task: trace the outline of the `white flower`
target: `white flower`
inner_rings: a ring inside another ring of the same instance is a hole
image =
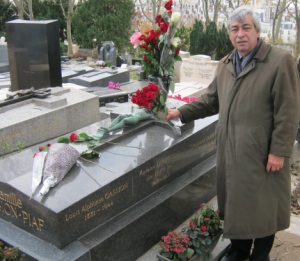
[[[179,46],[178,45],[181,41],[182,40],[178,37],[174,37],[172,40],[171,44],[175,47]]]
[[[171,16],[171,21],[172,23],[176,23],[180,20],[181,14],[180,12],[173,12]]]

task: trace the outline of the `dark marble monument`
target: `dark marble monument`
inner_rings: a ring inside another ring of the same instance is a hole
[[[101,153],[101,158],[91,159],[95,164],[79,159],[64,179],[43,197],[35,196],[30,200],[33,156],[38,150],[39,146],[56,142],[56,139],[32,146],[20,152],[5,156],[0,159],[0,239],[10,244],[17,246],[30,257],[37,260],[123,260],[135,260],[157,242],[167,231],[172,230],[194,213],[202,202],[206,202],[215,196],[215,155],[216,151],[215,136],[215,126],[219,117],[214,116],[185,125],[180,136],[175,135],[172,129],[166,124],[150,120],[143,121],[134,127],[115,131],[95,149]],[[101,122],[79,130],[92,135],[99,126],[108,127],[112,119],[101,116]],[[114,108],[110,107],[111,113],[114,114]]]
[[[11,79],[11,91],[15,91],[23,89],[27,89],[33,87],[37,89],[48,87],[55,87],[62,86],[60,54],[59,37],[58,20],[35,21],[19,20],[20,19],[6,22],[7,41],[9,64]]]
[[[111,65],[116,66],[117,64],[117,49],[112,41],[106,41],[102,42],[98,49],[98,59],[110,63]]]

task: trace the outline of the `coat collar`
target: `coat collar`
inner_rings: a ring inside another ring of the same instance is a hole
[[[255,59],[261,62],[263,62],[266,58],[271,48],[271,46],[263,41],[259,49],[255,55],[254,55],[253,59]],[[234,53],[234,49],[232,52],[227,55],[227,57],[225,57],[223,62],[224,64],[228,64],[228,63],[232,62]]]

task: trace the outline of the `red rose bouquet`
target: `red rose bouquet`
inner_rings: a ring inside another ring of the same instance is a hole
[[[159,88],[156,84],[150,83],[149,85],[145,87],[141,90],[136,91],[135,95],[132,96],[131,101],[139,106],[144,108],[149,112],[156,117],[161,120],[165,119],[168,112],[168,110],[166,106],[166,96],[165,94],[160,92]]]
[[[142,33],[136,32],[131,36],[130,41],[134,46],[134,49],[138,47],[142,49],[144,53],[143,60],[143,66],[142,68],[144,72],[155,77],[164,76],[168,76],[169,80],[169,87],[172,92],[174,92],[174,81],[173,77],[174,73],[174,65],[175,61],[180,61],[181,57],[179,56],[181,39],[177,37],[174,37],[181,16],[179,12],[173,12],[172,9],[173,1],[169,0],[165,5],[165,11],[161,14],[157,15],[155,19],[158,29],[154,29]]]

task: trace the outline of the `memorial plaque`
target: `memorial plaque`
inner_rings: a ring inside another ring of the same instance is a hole
[[[61,69],[60,54],[59,35],[58,20],[32,21],[18,19],[12,21],[6,22],[7,44],[8,50],[9,64],[11,76],[11,91],[15,91],[23,89],[27,89],[33,87],[37,89],[48,87],[55,87],[62,86]]]

